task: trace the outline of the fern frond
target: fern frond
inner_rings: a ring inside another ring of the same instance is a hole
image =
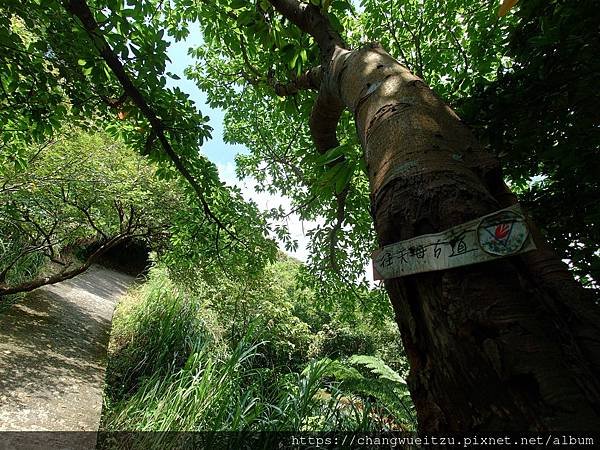
[[[347,360],[350,364],[367,366],[366,367],[374,374],[381,378],[406,386],[406,381],[383,361],[377,357],[365,355],[354,355]]]

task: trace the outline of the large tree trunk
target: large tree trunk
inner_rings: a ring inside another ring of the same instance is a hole
[[[411,367],[409,386],[416,406],[420,429],[425,431],[498,430],[590,430],[600,428],[600,318],[598,308],[572,278],[562,263],[546,248],[537,235],[536,242],[539,250],[486,263],[386,280],[385,285],[391,299]],[[502,181],[498,161],[482,148],[468,128],[449,107],[421,81],[376,44],[354,51],[336,50],[324,83],[331,95],[337,91],[344,107],[354,110],[358,133],[364,149],[370,182],[375,227],[381,247],[424,234],[441,231],[500,209],[516,200]]]
[[[453,269],[386,280],[385,285],[391,299],[411,367],[409,385],[422,431],[545,430],[597,430],[600,426],[600,311],[553,253],[546,248],[532,224],[531,229],[538,249],[521,255]],[[320,153],[336,145],[335,128],[344,107],[353,111],[368,168],[376,233],[382,246],[456,226],[516,202],[502,179],[499,163],[485,151],[455,113],[420,80],[375,44],[355,51],[345,50],[345,43],[318,7],[295,0],[269,0],[281,14],[314,38],[321,51],[322,79],[310,123],[314,141]]]

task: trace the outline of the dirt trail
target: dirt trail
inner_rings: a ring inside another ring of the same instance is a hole
[[[39,289],[29,295],[22,301],[0,314],[0,431],[16,430],[39,431],[96,431],[99,425],[107,348],[113,311],[117,300],[133,282],[132,277],[94,265],[85,273],[71,280]]]

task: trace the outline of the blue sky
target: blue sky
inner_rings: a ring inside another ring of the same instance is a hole
[[[188,54],[188,48],[201,45],[202,37],[199,28],[192,25],[190,29],[190,34],[185,41],[172,42],[167,52],[171,62],[167,66],[167,71],[178,75],[180,80],[168,79],[168,87],[177,86],[191,98],[204,115],[208,115],[213,129],[212,139],[204,143],[200,151],[216,164],[222,180],[229,184],[237,185],[246,199],[252,200],[263,210],[281,206],[288,210],[292,208],[290,202],[285,196],[256,192],[253,179],[237,180],[235,173],[235,165],[234,158],[237,153],[249,152],[244,146],[227,144],[223,142],[223,124],[224,114],[222,110],[210,108],[206,103],[207,99],[206,94],[200,90],[194,82],[185,78],[184,70],[195,62]],[[308,222],[303,221],[295,214],[291,214],[283,223],[287,226],[293,239],[298,242],[297,252],[286,252],[304,262],[308,257],[308,238],[305,232],[315,227],[322,221]],[[365,271],[369,280],[373,283],[371,270],[366,266]]]
[[[167,71],[177,74],[182,79],[178,80],[168,79],[168,86],[176,86],[189,95],[203,114],[210,116],[210,124],[213,128],[213,138],[204,144],[200,151],[207,156],[212,162],[221,166],[232,164],[236,153],[246,151],[245,147],[238,145],[232,145],[224,143],[222,139],[223,135],[223,119],[224,115],[223,111],[211,108],[206,104],[207,100],[206,94],[199,89],[194,82],[185,78],[184,69],[194,63],[194,60],[187,54],[188,48],[197,46],[202,43],[202,39],[201,34],[198,28],[192,25],[190,29],[191,33],[185,41],[176,42],[172,42],[167,53],[172,62],[167,65]]]
[[[188,38],[184,41],[172,42],[167,52],[171,62],[167,64],[166,70],[179,76],[181,80],[166,79],[169,87],[178,87],[189,96],[204,115],[208,115],[210,119],[209,124],[213,128],[212,139],[204,143],[200,151],[216,164],[222,180],[230,185],[237,185],[246,199],[253,200],[261,209],[265,210],[280,206],[290,210],[290,201],[282,196],[256,192],[253,179],[237,180],[235,173],[235,154],[248,151],[244,146],[227,144],[223,142],[223,111],[211,108],[206,104],[207,100],[206,94],[200,90],[194,82],[185,78],[184,72],[185,68],[193,64],[195,60],[187,54],[189,48],[199,46],[202,42],[202,38],[199,28],[192,26]],[[288,227],[292,236],[298,243],[298,250],[289,254],[305,262],[308,255],[307,247],[308,239],[305,232],[316,225],[316,222],[302,222],[297,215],[292,214],[284,222]]]

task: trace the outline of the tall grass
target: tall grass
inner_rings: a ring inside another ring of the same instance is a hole
[[[285,359],[279,367],[273,368],[271,359],[264,352],[271,337],[266,330],[251,325],[237,342],[226,341],[205,300],[177,288],[161,269],[153,269],[148,282],[118,307],[112,334],[102,429],[113,431],[366,431],[382,429],[383,423],[377,412],[382,410],[368,400],[342,389],[343,384],[334,379],[331,360],[312,361],[301,373],[288,371]],[[164,434],[159,439],[172,439],[172,435]]]
[[[143,431],[166,430],[233,430],[237,431],[246,429],[260,413],[260,405],[256,398],[252,383],[248,383],[246,367],[248,360],[255,356],[257,347],[243,340],[226,359],[219,359],[214,357],[208,344],[190,354],[184,366],[175,372],[166,375],[157,373],[147,378],[133,396],[115,406],[111,418],[107,423],[107,428],[122,430],[139,430]]]
[[[120,304],[113,324],[107,385],[111,397],[119,398],[126,397],[135,391],[146,378],[162,377],[175,372],[186,363],[190,355],[199,352],[210,338],[207,328],[199,313],[200,303],[180,292],[162,270],[154,270],[150,275],[151,281],[144,284],[139,292],[134,292],[126,302]]]

